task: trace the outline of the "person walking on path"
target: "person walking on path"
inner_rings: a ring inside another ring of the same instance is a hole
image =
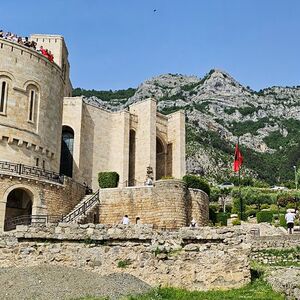
[[[289,209],[288,208],[286,215],[285,214],[285,218],[287,225],[289,235],[290,234],[292,234],[293,230],[295,217],[295,213],[293,212]]]

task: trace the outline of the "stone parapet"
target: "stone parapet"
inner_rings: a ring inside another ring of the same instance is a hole
[[[81,225],[60,223],[57,227],[53,225],[43,226],[18,226],[16,230],[5,234],[0,237],[0,258],[2,267],[38,265],[47,263],[48,264],[63,265],[92,270],[102,275],[118,272],[125,272],[133,275],[145,281],[153,286],[168,285],[187,288],[193,290],[206,290],[214,288],[227,288],[240,287],[250,281],[249,256],[250,246],[244,242],[245,234],[241,229],[231,228],[216,228],[202,227],[195,229],[185,228],[175,231],[164,231],[154,230],[151,226],[143,225],[123,225],[111,226],[88,224]],[[127,267],[120,268],[120,262]]]

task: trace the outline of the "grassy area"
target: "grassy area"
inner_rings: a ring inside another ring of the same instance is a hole
[[[191,292],[182,289],[168,288],[161,288],[155,289],[148,293],[143,295],[137,296],[133,296],[125,297],[124,300],[232,300],[244,299],[263,300],[285,300],[284,296],[280,295],[280,294],[273,291],[270,286],[263,281],[258,279],[252,283],[242,288],[238,289],[234,289],[226,291],[215,291],[201,292],[197,291]],[[103,300],[103,298],[84,298],[81,300]]]

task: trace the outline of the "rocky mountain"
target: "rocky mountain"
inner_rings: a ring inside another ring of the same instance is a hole
[[[219,70],[212,70],[202,78],[177,74],[171,74],[161,75],[144,82],[135,90],[131,88],[128,97],[114,99],[114,91],[108,99],[100,99],[94,96],[85,99],[86,102],[112,110],[120,110],[135,102],[151,97],[157,99],[159,111],[166,114],[182,109],[186,112],[187,150],[187,170],[191,173],[202,174],[213,180],[221,181],[233,175],[232,166],[234,147],[238,137],[244,157],[243,175],[252,175],[273,184],[294,179],[293,166],[300,162],[300,86],[294,87],[273,87],[264,89],[257,92],[248,87],[244,87],[227,73]],[[85,90],[79,90],[76,94],[84,94]]]

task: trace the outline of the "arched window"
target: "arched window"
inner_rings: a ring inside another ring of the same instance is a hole
[[[36,122],[37,112],[38,93],[38,89],[35,85],[29,84],[31,85],[27,86],[28,104],[28,122],[34,123]]]
[[[34,90],[30,90],[29,96],[29,100],[28,115],[28,120],[33,122],[34,109],[35,103],[35,92]]]
[[[8,93],[8,81],[5,80],[0,78],[0,114],[6,114],[7,97]]]
[[[60,173],[65,175],[69,177],[72,177],[73,173],[73,157],[74,137],[74,132],[72,128],[68,126],[63,126],[62,133],[61,154]]]

